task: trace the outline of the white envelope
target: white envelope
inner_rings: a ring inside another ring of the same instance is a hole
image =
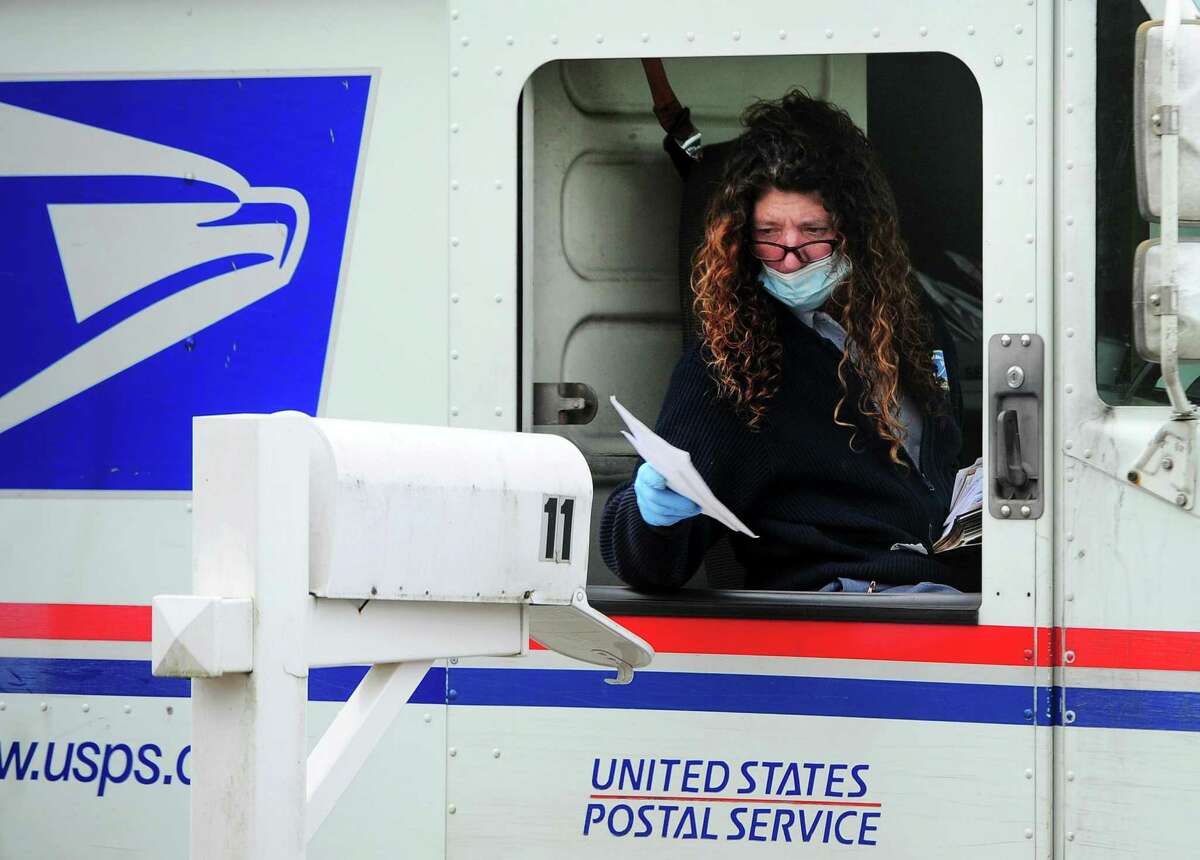
[[[652,465],[666,480],[670,488],[696,503],[704,514],[716,520],[732,530],[757,538],[726,506],[717,499],[693,465],[688,452],[671,445],[656,434],[619,403],[614,395],[609,400],[630,430],[621,432],[644,460]]]

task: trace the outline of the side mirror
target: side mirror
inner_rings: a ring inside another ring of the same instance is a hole
[[[1162,168],[1163,134],[1178,133],[1179,222],[1200,224],[1200,20],[1181,21],[1176,38],[1176,53],[1178,68],[1178,87],[1173,106],[1164,96],[1163,77],[1163,20],[1146,22],[1138,29],[1136,37],[1134,106],[1134,135],[1138,200],[1142,217],[1148,221],[1158,221],[1162,214]]]
[[[1165,0],[1162,19],[1140,26],[1136,39],[1135,82],[1135,145],[1139,206],[1144,219],[1161,222],[1160,240],[1142,243],[1135,255],[1133,310],[1136,348],[1141,357],[1160,364],[1164,386],[1172,406],[1171,417],[1152,438],[1126,475],[1131,483],[1188,511],[1194,507],[1198,412],[1189,401],[1178,370],[1180,358],[1200,358],[1200,242],[1179,240],[1179,225],[1200,220],[1200,23],[1181,19],[1181,0]]]
[[[1169,293],[1163,292],[1162,247],[1159,240],[1142,241],[1136,252],[1134,262],[1133,306],[1134,341],[1138,354],[1147,361],[1161,364],[1162,315],[1173,311],[1178,316],[1178,359],[1200,359],[1200,239],[1181,239],[1177,247],[1178,287],[1175,293],[1175,308],[1169,306]]]

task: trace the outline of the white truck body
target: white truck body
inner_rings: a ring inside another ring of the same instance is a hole
[[[986,506],[981,594],[960,599],[826,604],[780,595],[639,600],[614,590],[591,537],[592,601],[655,647],[656,659],[627,686],[603,685],[607,671],[535,647],[525,656],[436,662],[308,847],[308,857],[765,857],[842,855],[981,857],[1191,856],[1200,759],[1200,597],[1193,582],[1200,541],[1193,499],[1178,505],[1130,482],[1127,474],[1171,409],[1110,402],[1097,375],[1108,355],[1097,298],[1098,164],[1098,4],[1089,0],[645,2],[380,2],[116,2],[0,6],[0,343],[0,858],[188,857],[191,708],[188,681],[150,675],[150,598],[191,591],[191,417],[296,410],[327,418],[565,435],[592,466],[597,507],[633,466],[607,395],[652,420],[679,346],[674,246],[679,196],[634,58],[661,55],[711,140],[734,137],[739,107],[800,84],[841,104],[871,133],[876,56],[949,55],[978,91],[976,193],[982,284],[974,392],[984,429],[994,417],[992,338],[1040,338],[1046,359],[1040,405],[1041,515],[1003,517]],[[535,386],[587,380],[604,404],[591,423],[557,427],[537,420]],[[308,727],[313,744],[366,671],[341,666],[308,673]],[[911,122],[952,137],[960,105],[928,103],[912,91]],[[471,522],[429,539],[472,541]],[[990,431],[974,444],[990,465]],[[513,534],[533,551],[545,534]]]

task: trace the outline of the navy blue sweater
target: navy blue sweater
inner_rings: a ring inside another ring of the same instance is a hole
[[[760,538],[731,533],[710,517],[697,516],[668,527],[649,526],[640,516],[631,480],[616,490],[605,505],[600,528],[600,553],[611,569],[632,586],[645,589],[682,587],[697,569],[708,549],[723,534],[730,534],[734,554],[747,570],[747,588],[807,590],[818,588],[840,576],[896,584],[935,581],[974,591],[970,576],[917,552],[890,549],[896,543],[931,545],[941,534],[961,444],[961,393],[953,342],[940,326],[935,327],[935,347],[944,351],[951,385],[946,408],[924,418],[920,457],[923,470],[891,463],[888,446],[856,407],[861,384],[852,373],[842,417],[856,425],[853,448],[850,429],[833,423],[834,407],[841,395],[836,371],[841,351],[777,304],[777,329],[783,344],[782,385],[770,403],[760,430],[751,432],[726,399],[719,398],[701,345],[687,351],[675,369],[655,430],[666,440],[690,452],[693,463],[715,494]]]

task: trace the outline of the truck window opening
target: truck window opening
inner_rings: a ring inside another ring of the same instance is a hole
[[[617,600],[622,583],[602,561],[595,535],[606,498],[629,478],[637,457],[618,435],[620,423],[607,403],[610,393],[652,425],[675,363],[698,336],[691,284],[691,262],[702,237],[704,213],[729,143],[739,132],[738,113],[755,98],[775,98],[796,84],[843,107],[867,135],[894,194],[901,232],[926,299],[949,330],[959,357],[963,399],[961,463],[974,462],[982,446],[982,108],[980,92],[971,72],[950,54],[928,54],[686,59],[662,63],[679,100],[671,107],[651,71],[635,61],[559,61],[540,68],[526,85],[522,120],[523,232],[522,272],[524,313],[523,395],[531,404],[528,429],[564,434],[585,451],[596,487],[589,583]],[[745,589],[745,572],[724,538],[714,545],[685,589],[701,595]],[[978,608],[978,549],[960,563],[973,570],[973,597],[937,596],[950,614]],[[956,106],[953,121],[921,114],[920,102],[929,98]],[[912,595],[909,609],[933,605],[929,595]],[[659,610],[685,599],[659,596]],[[702,145],[703,158],[688,155]],[[745,603],[742,614],[760,611]]]

